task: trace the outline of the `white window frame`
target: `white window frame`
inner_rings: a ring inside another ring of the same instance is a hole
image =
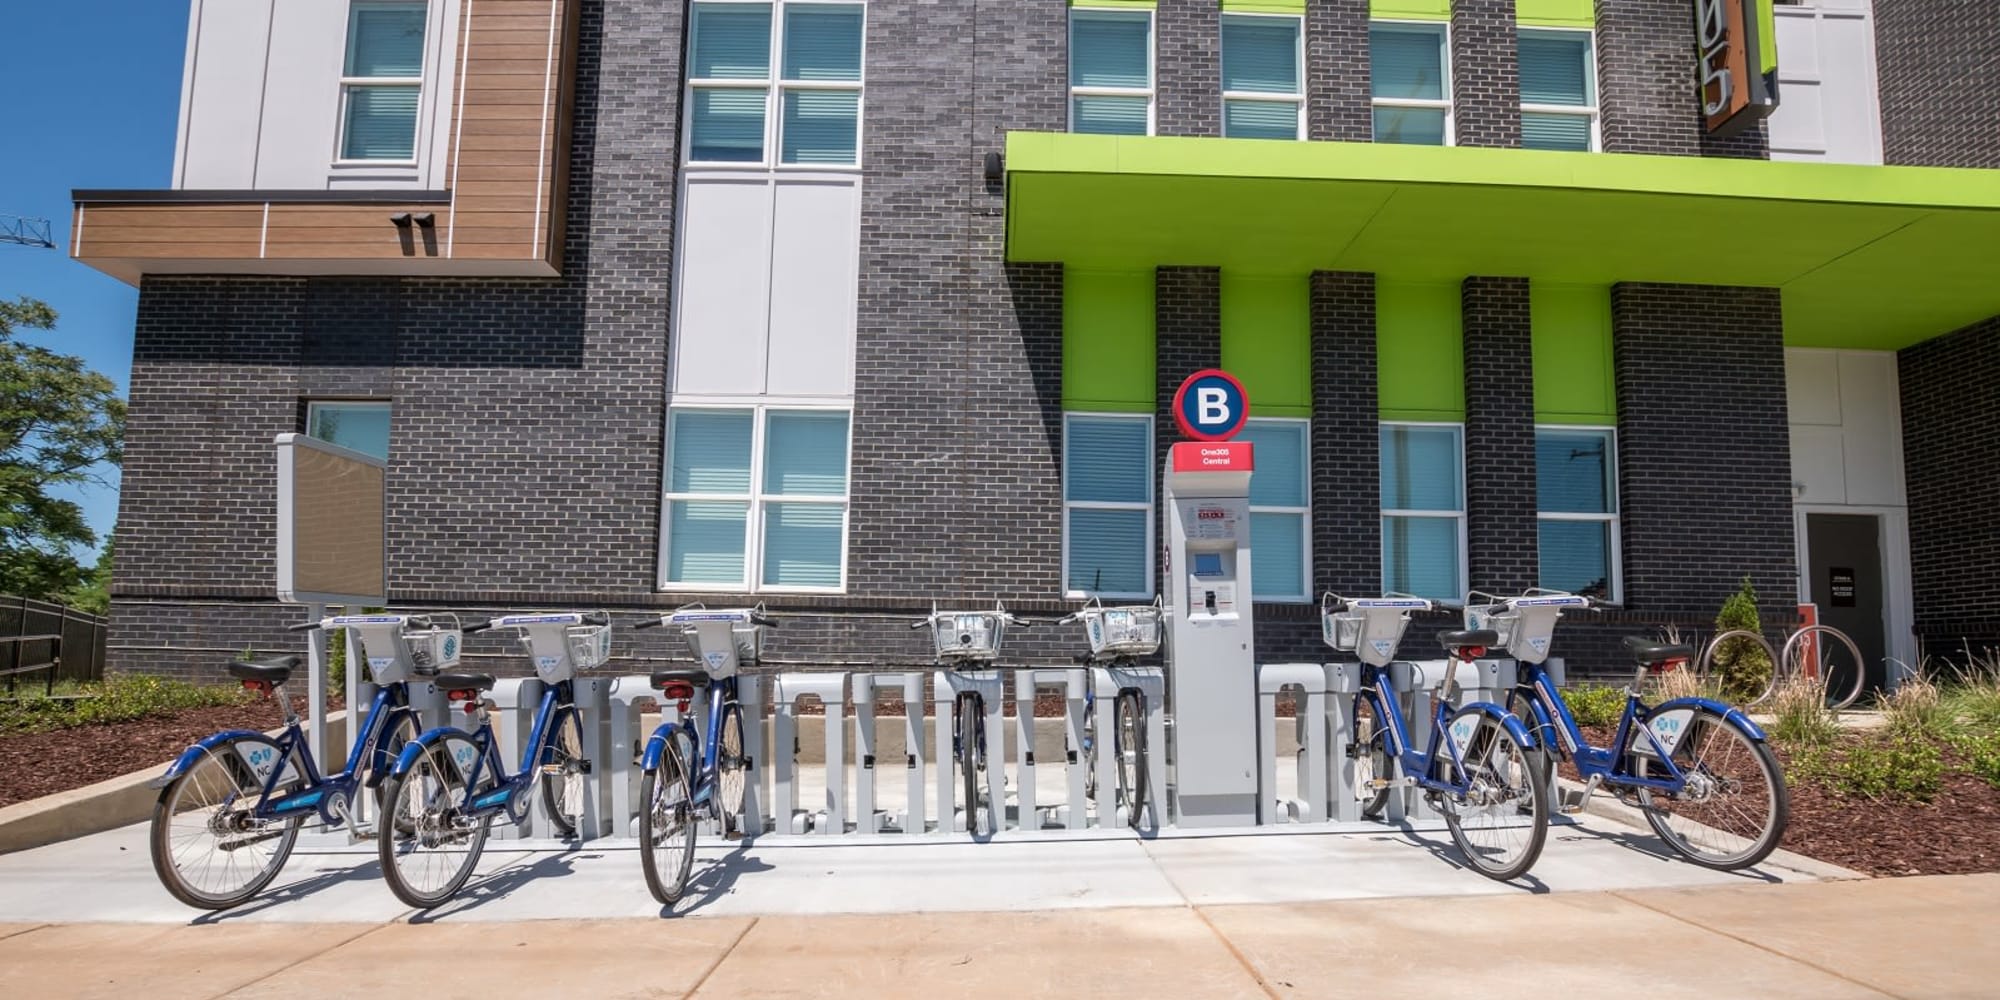
[[[1382,430],[1399,427],[1439,427],[1452,429],[1456,435],[1459,465],[1457,507],[1454,511],[1396,508],[1382,508],[1380,519],[1405,518],[1449,519],[1456,521],[1458,564],[1456,568],[1457,588],[1461,596],[1469,587],[1469,544],[1466,507],[1466,453],[1464,423],[1455,421],[1378,421],[1377,435],[1379,440]],[[1380,550],[1379,564],[1385,589],[1389,584],[1389,570],[1387,532],[1382,530],[1379,546]],[[1378,477],[1382,461],[1378,456]]]
[[[1145,476],[1147,493],[1145,502],[1073,501],[1068,499],[1068,466],[1071,456],[1069,431],[1072,418],[1126,420],[1144,423],[1147,431],[1147,466],[1151,466],[1158,446],[1153,415],[1128,412],[1086,411],[1065,411],[1063,415],[1063,466],[1061,472],[1061,486],[1063,507],[1060,581],[1066,600],[1079,600],[1094,596],[1107,599],[1128,600],[1152,600],[1157,592],[1157,491],[1154,475]],[[1143,510],[1146,515],[1145,544],[1145,572],[1146,590],[1139,592],[1108,591],[1095,593],[1069,587],[1070,513],[1074,509],[1118,510],[1123,511]]]
[[[1070,85],[1066,107],[1067,132],[1076,133],[1075,110],[1076,98],[1080,96],[1143,97],[1147,99],[1147,137],[1157,133],[1157,18],[1155,9],[1126,7],[1095,7],[1085,5],[1070,7],[1067,29],[1067,52],[1074,53],[1076,46],[1075,27],[1079,16],[1087,20],[1094,16],[1117,15],[1120,20],[1143,14],[1147,25],[1147,87],[1143,89]]]
[[[1371,78],[1371,141],[1377,141],[1373,135],[1373,109],[1377,107],[1395,107],[1441,109],[1445,112],[1443,135],[1445,148],[1455,146],[1455,112],[1452,99],[1453,87],[1452,55],[1449,21],[1372,18],[1368,22],[1371,29],[1377,26],[1394,26],[1400,28],[1419,28],[1436,35],[1439,41],[1442,100],[1391,98],[1378,98],[1373,95]]]
[[[1304,506],[1266,506],[1252,505],[1249,509],[1253,516],[1260,513],[1269,514],[1297,515],[1302,522],[1301,579],[1307,592],[1298,594],[1274,596],[1257,595],[1253,561],[1252,602],[1278,604],[1312,603],[1312,552],[1311,459],[1312,451],[1310,418],[1251,418],[1246,422],[1252,425],[1297,424],[1302,430],[1301,444],[1302,448],[1300,472],[1306,502]]]
[[[416,0],[350,0],[345,31],[345,47],[342,51],[339,106],[332,162],[336,166],[417,167],[422,152],[424,119],[426,112],[424,97],[425,80],[431,69],[431,40],[436,29],[433,5],[426,0],[420,4],[425,10],[425,31],[419,74],[414,77],[357,77],[347,75],[346,69],[355,42],[356,10],[367,7],[418,5]],[[412,86],[417,92],[417,111],[412,123],[411,158],[397,160],[349,158],[345,156],[352,95],[358,87]]]
[[[1585,65],[1589,76],[1589,92],[1593,100],[1587,105],[1554,105],[1523,102],[1521,108],[1523,113],[1562,115],[1576,117],[1589,117],[1589,152],[1600,152],[1602,148],[1599,80],[1597,74],[1594,29],[1585,28],[1537,27],[1519,27],[1518,36],[1580,34],[1587,40]]]
[[[351,399],[326,398],[306,400],[307,408],[305,426],[307,436],[322,441],[333,442],[314,433],[316,415],[320,412],[330,410],[348,410],[365,407],[370,408],[379,407],[388,412],[391,437],[384,445],[385,461],[389,447],[393,442],[393,428],[394,414],[393,401],[385,399]]]
[[[771,25],[766,77],[759,79],[686,77],[683,86],[683,108],[687,109],[689,126],[682,129],[681,164],[705,170],[727,170],[836,173],[861,173],[865,154],[863,139],[865,124],[865,83],[867,59],[867,0],[695,0],[700,5],[769,7]],[[789,81],[782,78],[786,6],[809,6],[850,6],[862,9],[861,79],[850,81]],[[781,162],[783,98],[786,91],[852,91],[856,96],[856,127],[855,162],[848,164]],[[694,93],[698,90],[765,90],[763,157],[757,161],[710,161],[693,159],[694,137],[692,123]],[[691,23],[684,57],[691,71],[695,38]],[[687,13],[691,20],[695,13],[690,5]]]
[[[1298,80],[1298,90],[1290,96],[1273,92],[1224,90],[1222,94],[1223,108],[1223,135],[1227,137],[1227,105],[1231,102],[1254,102],[1293,105],[1297,111],[1297,127],[1294,139],[1302,140],[1306,138],[1305,77],[1305,28],[1303,15],[1247,12],[1225,12],[1221,17],[1222,29],[1225,33],[1230,22],[1252,22],[1258,20],[1285,20],[1295,23],[1295,68]]]
[[[1540,521],[1604,522],[1608,524],[1608,569],[1607,592],[1602,599],[1611,604],[1621,604],[1623,600],[1622,581],[1622,527],[1619,507],[1618,450],[1617,432],[1614,426],[1587,424],[1538,424],[1534,425],[1537,438],[1543,431],[1558,432],[1588,432],[1605,434],[1608,451],[1606,456],[1608,513],[1545,512],[1537,509],[1538,530]],[[1539,529],[1537,555],[1538,562],[1537,585],[1542,585],[1539,576]]]
[[[753,402],[696,401],[670,402],[663,453],[661,525],[657,572],[658,590],[679,593],[766,593],[841,594],[847,589],[850,548],[853,447],[853,412],[850,404],[829,405],[824,401],[779,401],[766,399]],[[774,494],[765,491],[769,415],[774,413],[838,413],[847,416],[847,461],[844,473],[845,489],[841,496]],[[675,492],[668,489],[672,473],[672,414],[697,411],[714,412],[751,412],[752,424],[749,489],[746,493]],[[773,586],[762,581],[765,520],[770,503],[839,505],[842,513],[839,583],[833,587]],[[680,501],[746,503],[743,576],[736,585],[708,582],[679,582],[668,579],[671,548],[671,504]]]

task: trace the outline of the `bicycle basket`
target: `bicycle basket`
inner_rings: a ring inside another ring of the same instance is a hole
[[[1493,604],[1466,604],[1464,611],[1464,626],[1466,630],[1490,629],[1496,633],[1497,639],[1496,647],[1512,647],[1521,616],[1505,602]]]
[[[410,651],[412,664],[418,674],[434,674],[459,662],[462,643],[462,631],[435,626],[428,629],[408,630],[403,633],[403,638]]]
[[[1364,662],[1380,666],[1392,661],[1408,626],[1410,612],[1431,608],[1430,602],[1393,593],[1381,599],[1338,601],[1330,594],[1322,600],[1322,637],[1327,644],[1336,650],[1355,653]]]
[[[744,664],[753,664],[759,661],[764,640],[765,629],[754,624],[740,623],[732,626],[732,637],[736,646],[739,660]]]
[[[1365,618],[1361,613],[1341,611],[1322,613],[1323,639],[1326,644],[1339,651],[1356,652],[1360,642]]]
[[[931,619],[937,656],[944,660],[990,661],[997,658],[1004,638],[1006,619],[998,612],[937,613]]]
[[[1162,609],[1156,605],[1109,607],[1093,606],[1082,609],[1083,619],[1094,656],[1145,656],[1156,652],[1161,642]]]
[[[575,669],[591,669],[601,666],[610,659],[611,643],[611,625],[582,625],[570,626],[565,629],[565,640]]]

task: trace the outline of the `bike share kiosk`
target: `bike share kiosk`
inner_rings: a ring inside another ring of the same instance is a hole
[[[1252,826],[1256,821],[1259,790],[1257,758],[1257,687],[1253,650],[1249,490],[1254,465],[1252,444],[1229,440],[1244,426],[1249,404],[1240,382],[1223,371],[1207,370],[1190,375],[1176,394],[1172,412],[1186,440],[1171,445],[1163,470],[1164,509],[1168,525],[1163,568],[1167,583],[1167,655],[1175,726],[1177,778],[1174,800],[1175,823],[1183,827]]]

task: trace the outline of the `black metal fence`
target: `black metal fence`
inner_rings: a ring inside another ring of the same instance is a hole
[[[52,694],[59,683],[101,680],[106,658],[106,619],[58,604],[14,596],[0,596],[0,679],[4,679],[4,698],[17,698],[23,689],[41,688],[43,694]]]

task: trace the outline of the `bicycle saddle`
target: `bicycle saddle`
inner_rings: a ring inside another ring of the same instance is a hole
[[[239,680],[256,681],[271,684],[282,684],[287,681],[292,670],[296,669],[302,659],[294,654],[254,661],[233,660],[226,665],[226,671],[231,677]]]
[[[1438,637],[1440,644],[1449,649],[1472,647],[1490,647],[1499,645],[1499,637],[1494,630],[1462,630],[1441,632]]]
[[[1674,660],[1692,660],[1694,654],[1691,646],[1684,644],[1662,644],[1643,636],[1628,636],[1623,641],[1626,648],[1641,665],[1654,666]]]
[[[669,684],[683,683],[699,687],[707,685],[712,679],[704,670],[679,669],[653,671],[650,676],[650,686],[656,690],[664,690]]]
[[[495,678],[492,674],[478,673],[452,673],[438,675],[431,680],[438,689],[448,692],[459,691],[487,691],[495,686]]]

